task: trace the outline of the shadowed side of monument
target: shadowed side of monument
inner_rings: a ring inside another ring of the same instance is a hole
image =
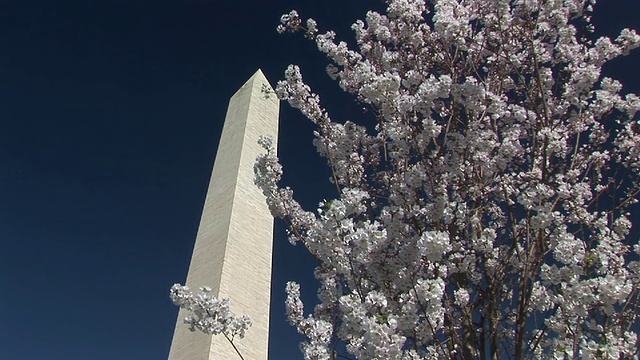
[[[253,322],[244,339],[235,339],[234,343],[245,359],[267,359],[268,353],[270,296],[273,232],[274,222],[261,191],[253,182],[254,176],[253,168],[256,158],[265,151],[258,143],[258,137],[265,135],[272,136],[277,147],[279,102],[274,94],[266,97],[262,90],[263,86],[271,88],[262,71],[258,70],[231,98],[229,104],[195,243],[186,283],[194,291],[204,285],[211,287],[218,298],[230,297],[232,311],[239,315],[248,315]],[[213,336],[197,332],[191,332],[183,321],[188,312],[180,310],[169,355],[170,360],[235,359],[239,356],[222,334]]]

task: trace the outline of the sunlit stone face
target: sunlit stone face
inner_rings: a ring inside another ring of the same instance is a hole
[[[273,220],[260,189],[253,184],[255,158],[265,150],[257,143],[260,136],[269,135],[277,142],[279,102],[275,96],[266,97],[262,91],[263,86],[271,87],[263,74],[259,69],[231,98],[229,104],[197,235],[186,283],[190,288],[195,290],[204,285],[210,286],[217,297],[230,297],[234,313],[249,316],[253,322],[244,339],[235,339],[234,343],[245,359],[267,359],[268,352],[270,295],[273,229]],[[197,332],[190,332],[182,322],[187,312],[180,310],[169,356],[170,360],[237,359],[237,353],[223,335],[210,336]]]

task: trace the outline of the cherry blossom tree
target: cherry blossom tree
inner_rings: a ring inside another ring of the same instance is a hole
[[[301,243],[317,259],[318,303],[312,311],[304,308],[298,283],[287,284],[287,313],[290,323],[308,339],[301,346],[305,359],[543,359],[638,359],[639,337],[640,244],[631,230],[631,209],[640,194],[640,151],[639,96],[623,93],[620,81],[602,76],[602,65],[640,46],[640,35],[625,28],[617,38],[597,37],[590,18],[594,0],[388,0],[386,14],[372,11],[354,25],[356,48],[337,41],[335,32],[320,32],[314,19],[304,20],[294,11],[282,16],[279,32],[301,32],[329,57],[328,75],[374,115],[359,123],[334,121],[304,80],[298,67],[290,66],[274,92],[317,125],[315,147],[331,169],[338,196],[309,212],[296,201],[292,189],[278,185],[283,172],[269,138],[260,140],[267,151],[256,163],[256,184],[262,188],[273,214],[287,221],[291,243]]]
[[[200,293],[194,295],[189,287],[178,284],[174,284],[170,291],[170,297],[175,305],[187,310],[189,314],[184,321],[192,332],[197,330],[207,334],[216,335],[222,334],[231,345],[238,355],[240,359],[244,360],[243,356],[234,343],[236,337],[242,339],[252,323],[247,315],[237,316],[230,311],[230,300],[226,298],[219,299],[215,296],[211,294],[212,289],[206,286],[200,287]]]

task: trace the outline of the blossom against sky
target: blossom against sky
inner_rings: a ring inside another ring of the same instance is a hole
[[[281,14],[294,8],[318,21],[320,29],[336,29],[340,38],[351,39],[350,24],[371,7],[381,8],[380,1],[365,1],[358,5],[347,5],[342,1],[269,1],[87,0],[4,0],[0,6],[0,234],[0,279],[4,289],[0,319],[0,344],[6,359],[165,359],[177,312],[167,296],[171,285],[184,280],[228,99],[259,66],[273,83],[282,77],[287,64],[299,63],[306,78],[322,96],[335,118],[356,119],[362,114],[349,97],[335,97],[339,89],[324,74],[325,57],[300,36],[278,35],[275,30]],[[282,104],[280,152],[287,182],[301,195],[306,208],[313,208],[331,188],[326,181],[329,174],[311,146],[312,127],[294,110]],[[288,245],[280,222],[275,243],[271,359],[300,359],[295,332],[284,320],[284,283],[295,279],[307,289],[313,286],[310,260],[300,248]],[[624,27],[640,28],[639,5],[631,0],[602,0],[596,9],[597,30],[614,37]],[[639,54],[617,61],[609,70],[631,91],[640,91]],[[313,292],[302,296],[313,299]]]

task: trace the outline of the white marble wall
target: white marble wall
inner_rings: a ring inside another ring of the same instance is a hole
[[[269,85],[263,73],[259,70],[231,97],[195,244],[186,283],[193,291],[204,285],[210,286],[219,297],[230,297],[233,312],[250,316],[253,322],[244,339],[234,341],[246,360],[257,360],[268,359],[270,293],[273,233],[273,220],[260,190],[253,183],[253,167],[256,157],[265,151],[256,143],[260,135],[271,135],[277,142],[279,102],[273,94],[266,99],[261,90],[263,84]],[[235,352],[224,336],[208,336],[197,332],[191,333],[181,320],[187,315],[180,310],[169,356],[170,360],[238,359]]]

